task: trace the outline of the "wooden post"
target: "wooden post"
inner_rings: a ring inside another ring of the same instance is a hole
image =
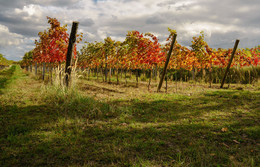
[[[136,69],[136,87],[138,87],[138,83],[139,71],[140,70]]]
[[[166,70],[165,81],[166,85],[165,90],[167,94],[168,86],[168,77],[167,72]]]
[[[67,88],[69,85],[69,80],[71,73],[71,62],[72,56],[74,45],[74,44],[76,41],[76,35],[79,22],[73,22],[71,33],[70,35],[68,49],[66,58],[65,75],[65,83]]]
[[[61,69],[61,64],[60,61],[58,66],[59,76],[59,81],[61,86],[62,84],[61,77],[62,79],[61,75],[62,76],[61,74],[62,68]]]
[[[104,75],[105,71],[105,69],[104,71],[103,66],[101,66],[101,71],[102,81],[105,82],[105,73]]]
[[[193,64],[192,73],[192,80],[195,81],[195,68]]]
[[[107,59],[108,59],[106,54],[105,59],[105,82],[107,82],[107,76],[108,72],[107,67]]]
[[[210,86],[209,86],[211,89],[212,81],[212,63],[210,64],[209,73],[209,82]]]
[[[37,76],[37,62],[35,62],[35,76]]]
[[[177,34],[174,34],[170,49],[166,60],[164,68],[162,74],[158,87],[157,92],[161,91],[160,90],[165,76],[167,68],[170,58],[173,48],[174,44],[176,40]]]
[[[117,72],[117,84],[119,84],[119,74],[120,72],[118,67]]]
[[[239,44],[239,40],[237,39],[234,46],[231,57],[229,61],[229,63],[227,67],[223,78],[221,84],[220,88],[223,88],[224,83],[227,75],[228,73],[233,59],[238,45]]]
[[[43,66],[42,69],[43,67],[42,74],[42,80],[44,80],[45,74],[45,62],[43,62]]]
[[[127,86],[127,69],[125,69],[125,83]]]
[[[97,82],[98,80],[98,65],[96,68],[96,72]],[[102,67],[101,69],[101,73],[102,73]],[[102,75],[103,74],[101,74],[101,75]]]
[[[31,61],[30,67],[30,71],[32,74],[32,63]]]
[[[178,70],[176,69],[175,77],[176,85],[176,92],[177,94],[178,84],[178,77],[177,79],[178,75],[177,74]]]
[[[46,67],[47,81],[49,82],[50,75],[49,70],[50,72],[49,63],[48,64],[47,62]]]
[[[53,84],[52,80],[52,76],[53,64],[51,62],[50,66],[51,64],[50,71],[50,76],[51,84]]]
[[[110,67],[109,72],[109,83],[111,83],[112,70]]]
[[[157,82],[158,72],[158,67],[156,63],[155,70],[155,79]]]
[[[151,82],[152,76],[152,70],[154,73],[154,69],[152,68],[153,69],[149,69],[149,79],[148,88],[148,92],[150,89]]]

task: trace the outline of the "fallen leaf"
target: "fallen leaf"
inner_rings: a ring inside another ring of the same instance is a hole
[[[221,131],[223,132],[227,132],[228,130],[228,128],[222,128]]]
[[[228,148],[230,148],[227,144],[223,143],[222,144]]]
[[[235,143],[240,144],[240,142],[236,140],[233,140]]]
[[[127,123],[121,123],[121,126],[127,126]]]

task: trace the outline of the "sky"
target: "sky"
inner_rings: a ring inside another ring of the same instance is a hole
[[[168,36],[168,26],[172,29],[176,29],[178,34],[177,41],[184,46],[191,46],[192,36],[198,36],[201,30],[205,32],[205,39],[211,48],[232,48],[236,39],[240,39],[239,48],[260,46],[260,0],[0,0],[0,53],[5,55],[8,60],[21,60],[24,54],[35,47],[34,41],[39,39],[38,32],[43,31],[49,27],[46,16],[58,18],[62,25],[67,24],[69,31],[73,21],[79,21],[79,27],[78,31],[84,33],[83,42],[79,44],[79,49],[84,43],[84,41],[92,42],[97,41],[102,41],[109,36],[114,40],[124,41],[127,31],[136,30],[143,33],[148,32],[152,33],[159,38],[159,42],[163,44]]]

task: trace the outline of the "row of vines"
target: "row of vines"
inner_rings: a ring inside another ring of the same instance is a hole
[[[163,68],[172,39],[176,31],[169,28],[168,29],[170,36],[166,39],[167,43],[163,45],[159,43],[159,39],[151,33],[141,33],[137,31],[130,31],[127,33],[124,41],[116,41],[109,37],[99,42],[85,42],[85,44],[78,52],[75,44],[73,51],[74,55],[73,59],[77,59],[77,67],[90,71],[95,72],[97,76],[99,72],[105,76],[105,81],[107,81],[107,77],[108,69],[113,74],[117,73],[117,81],[118,79],[118,74],[123,71],[136,72],[137,82],[141,72],[149,74],[147,76],[151,78],[151,74],[156,70],[160,75],[160,70]],[[168,67],[168,71],[176,73],[187,73],[187,76],[192,75],[191,79],[195,80],[196,74],[206,75],[206,72],[210,77],[210,82],[216,80],[216,70],[218,75],[223,73],[223,69],[227,67],[229,61],[231,56],[232,49],[224,49],[220,48],[216,49],[211,48],[204,39],[204,34],[202,31],[198,37],[194,37],[189,47],[181,45],[178,41],[175,43]],[[62,26],[58,20],[54,18],[47,17],[50,28],[44,31],[39,33],[39,40],[35,40],[35,48],[31,51],[26,53],[22,60],[21,65],[25,67],[32,66],[32,64],[44,66],[47,64],[52,68],[60,67],[65,62],[69,39],[69,34],[68,36],[66,25]],[[249,49],[239,49],[236,51],[234,59],[231,65],[234,75],[240,69],[250,68],[253,77],[249,83],[258,80],[259,73],[260,53],[260,46]],[[83,39],[83,34],[77,34],[77,44]],[[175,75],[175,79],[184,77]]]

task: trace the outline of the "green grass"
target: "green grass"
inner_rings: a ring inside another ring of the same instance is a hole
[[[9,80],[10,82],[12,75],[13,77],[13,74],[16,68],[16,66],[12,66],[12,67],[8,69],[0,70],[0,89],[6,88],[5,87],[7,84]]]
[[[0,88],[2,92],[0,96],[0,150],[0,166],[149,166],[259,166],[259,138],[260,130],[259,125],[260,91],[256,89],[242,90],[229,89],[225,90],[219,89],[198,89],[194,87],[188,91],[194,91],[194,94],[185,93],[186,89],[178,93],[150,93],[137,88],[102,84],[91,81],[82,81],[78,88],[68,90],[53,86],[46,86],[21,71],[17,66],[14,71],[1,73],[1,78],[6,78],[4,87]]]

